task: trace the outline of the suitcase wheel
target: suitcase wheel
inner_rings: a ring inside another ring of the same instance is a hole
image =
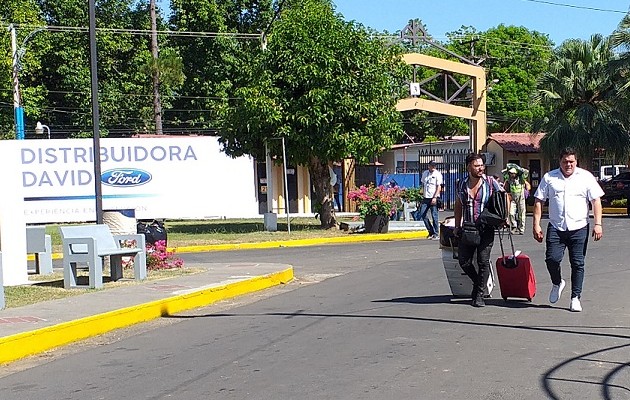
[[[508,297],[507,299],[507,297],[503,297],[503,300],[507,302]]]
[[[532,298],[529,298],[527,299],[529,303],[530,302],[532,301]]]

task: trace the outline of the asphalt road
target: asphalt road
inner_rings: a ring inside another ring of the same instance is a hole
[[[76,346],[76,350],[42,360],[31,368],[0,377],[0,399],[395,399],[630,399],[630,305],[627,226],[630,221],[624,218],[605,218],[603,241],[589,243],[582,313],[568,312],[569,292],[565,292],[557,306],[550,307],[546,301],[551,286],[543,261],[544,248],[527,235],[515,237],[517,247],[532,257],[538,280],[538,292],[533,301],[502,301],[497,288],[482,310],[471,307],[468,301],[451,299],[436,241],[423,240],[182,255],[189,263],[252,261],[289,263],[295,266],[296,282],[242,299],[197,310],[119,334],[92,345]],[[497,242],[492,257],[500,255]]]

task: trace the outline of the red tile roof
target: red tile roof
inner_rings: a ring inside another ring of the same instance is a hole
[[[494,141],[506,151],[516,153],[535,153],[540,151],[540,141],[544,134],[545,133],[538,133],[534,134],[528,133],[492,133],[489,139]]]

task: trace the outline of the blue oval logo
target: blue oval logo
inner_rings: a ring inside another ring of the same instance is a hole
[[[146,171],[138,169],[113,169],[102,172],[101,176],[101,182],[106,185],[117,187],[128,187],[139,186],[147,183],[152,180],[152,175]]]

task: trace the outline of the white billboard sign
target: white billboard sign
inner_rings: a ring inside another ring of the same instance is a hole
[[[175,137],[153,138],[104,138],[100,140],[101,184],[104,210],[134,209],[137,219],[167,218],[172,219],[226,217],[259,217],[253,161],[250,157],[231,158],[221,151],[217,139],[212,137]],[[26,223],[50,223],[96,221],[95,189],[92,139],[54,139],[50,140],[29,140],[17,141],[20,163],[18,167],[24,196],[24,212]],[[15,171],[16,166],[4,159],[3,172]]]

